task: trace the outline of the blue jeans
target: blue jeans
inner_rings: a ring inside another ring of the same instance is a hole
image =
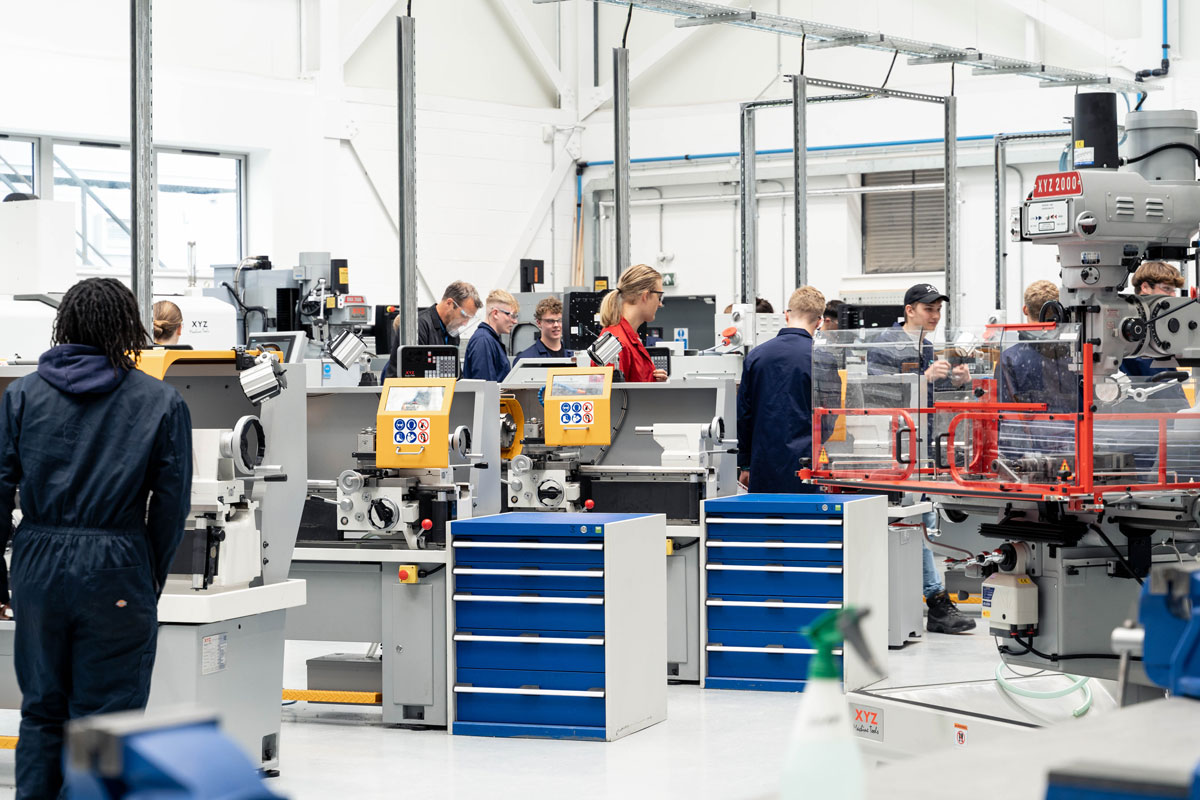
[[[923,541],[923,594],[927,598],[944,591],[944,584],[935,566],[934,555],[927,542]],[[937,522],[936,513],[931,511],[923,514],[923,522],[927,529],[935,527]]]

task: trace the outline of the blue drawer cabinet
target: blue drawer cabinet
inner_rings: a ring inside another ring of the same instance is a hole
[[[661,666],[666,657],[665,518],[660,515],[619,515],[514,513],[450,522],[448,538],[452,587],[449,616],[449,658],[452,728],[454,734],[613,740],[665,719],[666,695]]]
[[[800,692],[804,687],[810,658],[815,652],[799,631],[827,611],[850,604],[872,608],[866,623],[867,642],[878,650],[887,646],[887,526],[885,497],[853,495],[743,495],[705,501],[702,514],[702,595],[704,599],[704,687]],[[844,666],[847,689],[859,688],[874,679],[856,657],[848,656]]]

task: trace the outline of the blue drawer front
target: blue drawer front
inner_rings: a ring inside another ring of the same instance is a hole
[[[603,727],[605,723],[605,698],[588,698],[518,695],[502,695],[458,692],[456,696],[457,709],[456,720],[466,722],[518,723],[575,726],[590,726]]]
[[[816,548],[762,547],[724,547],[717,543],[710,543],[707,547],[708,559],[713,562],[732,563],[813,565],[822,564],[840,565],[843,561],[843,552],[840,546],[833,548],[824,547]]]
[[[707,572],[708,596],[749,595],[775,597],[839,597],[843,595],[843,578],[842,573],[761,571],[711,569],[720,565],[710,561]]]
[[[773,631],[784,631],[795,632],[811,624],[821,615],[841,606],[841,600],[816,608],[749,607],[713,605],[707,605],[707,619],[709,631],[724,630]],[[754,601],[766,601],[768,598],[747,598],[737,597],[729,599],[735,602],[743,600]],[[710,639],[715,635],[710,633]]]
[[[583,545],[597,546],[603,543],[599,540],[550,541],[542,539],[532,543],[529,539],[492,537],[479,541],[465,538],[454,540],[454,560],[456,565],[477,564],[491,562],[537,565],[564,565],[602,567],[604,560],[603,550],[561,549],[545,549],[528,547],[532,545],[561,544],[574,548]],[[472,544],[487,545],[479,547],[471,547]]]
[[[706,536],[711,539],[725,539],[733,541],[762,541],[775,540],[809,542],[843,541],[843,529],[841,519],[837,518],[826,520],[803,520],[804,524],[772,524],[761,522],[746,521],[730,522],[721,521],[717,518],[709,517],[706,521]]]
[[[585,571],[584,567],[565,566],[557,569],[543,568],[538,570],[536,565],[527,563],[521,564],[488,561],[476,563],[470,566],[456,565],[454,569],[454,586],[456,590],[514,589],[526,592],[539,593],[558,590],[584,592],[599,595],[604,591],[604,579],[597,571],[597,577],[553,574],[518,575],[463,573],[463,569],[509,570],[528,569],[534,572],[550,573],[556,571]]]
[[[732,678],[755,678],[802,681],[807,678],[809,662],[812,656],[807,654],[765,653],[752,653],[709,650],[707,654],[709,676]]]
[[[516,602],[473,600],[456,600],[455,605],[456,627],[461,630],[502,629],[516,629],[524,631],[585,631],[593,633],[602,632],[604,627],[604,608],[602,604],[565,604],[538,602]],[[577,599],[588,599],[585,595],[579,594]],[[504,596],[497,593],[494,597]]]
[[[479,687],[517,688],[526,687],[536,687],[542,689],[571,690],[603,690],[605,686],[605,675],[600,673],[557,671],[487,669],[472,669],[459,667],[457,671],[457,683],[461,685],[468,684]]]
[[[497,669],[593,672],[605,672],[604,646],[598,645],[555,644],[538,643],[531,637],[529,642],[501,642],[470,640],[455,642],[456,663],[459,668]],[[485,631],[477,635],[495,635],[514,636],[519,635],[520,631]],[[585,639],[589,635],[585,632],[576,632],[571,638]],[[461,627],[459,633],[466,633]]]

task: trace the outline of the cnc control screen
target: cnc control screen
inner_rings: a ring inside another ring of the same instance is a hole
[[[385,411],[392,412],[421,412],[442,411],[445,390],[443,386],[426,387],[413,387],[404,386],[389,388]]]
[[[550,395],[555,397],[603,396],[606,376],[602,374],[584,374],[582,375],[557,375],[553,378]]]

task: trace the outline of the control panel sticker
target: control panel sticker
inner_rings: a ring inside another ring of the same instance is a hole
[[[227,666],[227,633],[221,633],[203,637],[201,651],[202,665],[202,675],[214,674],[225,670]]]

